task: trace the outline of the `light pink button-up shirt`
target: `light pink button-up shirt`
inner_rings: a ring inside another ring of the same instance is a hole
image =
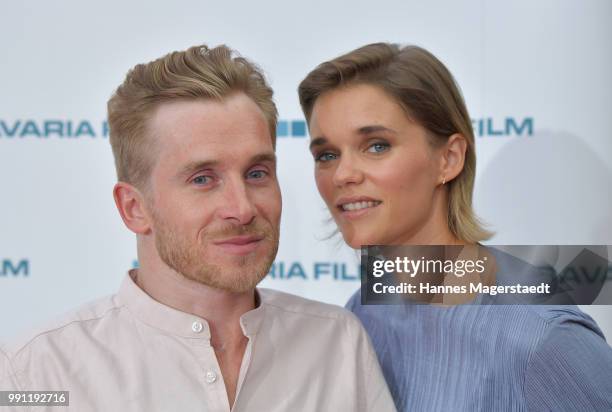
[[[118,293],[87,305],[71,313],[60,322],[0,351],[0,390],[69,390],[70,411],[230,411],[230,407],[219,365],[210,342],[210,331],[206,320],[171,308],[152,299],[135,284],[127,275]],[[350,312],[338,307],[308,300],[273,290],[258,289],[261,302],[257,308],[244,314],[240,319],[242,330],[248,341],[240,371],[236,399],[231,411],[272,412],[277,411],[395,411],[394,406],[369,340],[360,323]],[[57,411],[67,409],[55,407],[48,410]]]

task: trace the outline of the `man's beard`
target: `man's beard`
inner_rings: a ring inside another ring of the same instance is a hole
[[[189,279],[214,288],[236,293],[241,293],[251,290],[266,276],[278,250],[279,228],[254,222],[246,226],[239,226],[229,224],[209,232],[201,232],[200,242],[192,241],[181,235],[178,229],[170,227],[160,216],[154,216],[155,244],[159,255],[163,262],[175,271]],[[205,245],[217,240],[230,238],[241,235],[253,235],[262,237],[261,243],[255,252],[242,256],[233,256],[233,263],[231,268],[211,261],[207,261]],[[261,248],[268,249],[262,252]]]

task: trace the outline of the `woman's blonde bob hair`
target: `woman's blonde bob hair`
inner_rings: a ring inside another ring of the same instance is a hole
[[[421,125],[429,132],[430,142],[434,147],[445,143],[451,135],[458,133],[464,136],[467,143],[464,168],[456,178],[447,182],[449,195],[448,222],[451,232],[459,239],[468,243],[476,243],[491,237],[492,233],[484,229],[472,208],[472,199],[476,168],[475,144],[472,126],[463,98],[453,77],[444,64],[428,51],[416,46],[401,47],[395,44],[383,43],[377,43],[364,46],[320,65],[308,74],[300,84],[298,90],[301,105],[308,123],[317,98],[327,91],[350,84],[362,83],[377,86],[396,99],[410,118]]]

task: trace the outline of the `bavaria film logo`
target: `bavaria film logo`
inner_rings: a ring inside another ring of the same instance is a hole
[[[106,120],[102,121],[93,121],[85,119],[79,120],[70,120],[48,119],[44,120],[32,119],[26,119],[10,120],[0,119],[0,138],[5,139],[21,139],[30,138],[41,139],[58,138],[62,139],[69,138],[108,138],[109,132],[108,122]],[[307,134],[307,128],[304,120],[279,120],[277,126],[277,136],[281,138],[306,138]]]
[[[293,261],[289,262],[283,261],[275,261],[271,266],[267,274],[267,278],[274,280],[282,281],[296,279],[317,281],[326,279],[334,281],[360,281],[360,269],[359,265],[349,265],[343,262],[315,262],[310,266],[298,261]],[[139,265],[138,259],[132,260],[132,269],[137,269]]]
[[[109,130],[107,120],[97,121],[85,119],[76,120],[72,119],[18,119],[14,120],[0,119],[0,139],[5,140],[38,139],[88,139],[108,138]],[[498,118],[486,117],[472,120],[472,124],[476,137],[529,137],[534,135],[534,117],[519,118],[513,117]],[[305,139],[308,135],[306,121],[299,119],[290,120],[280,119],[277,125],[277,138],[288,138]]]
[[[297,279],[317,281],[321,280],[344,281],[360,281],[360,265],[352,265],[342,262],[324,261],[326,262],[315,262],[311,265],[307,265],[302,262],[296,261],[289,262],[283,261],[275,261],[268,272],[267,277],[273,280],[280,280],[278,281]]]
[[[16,139],[35,138],[39,139],[58,138],[87,138],[108,137],[108,125],[106,121],[96,122],[88,120],[70,120],[48,119],[43,120],[31,119],[21,119],[10,121],[11,120],[0,119],[0,138],[5,139]]]
[[[474,133],[477,137],[532,137],[534,132],[534,121],[533,117],[518,118],[512,117],[507,117],[500,119],[495,119],[487,116],[486,118],[472,119],[472,125]]]
[[[17,260],[6,258],[2,258],[4,259],[0,259],[0,279],[4,278],[19,277],[28,277],[30,274],[30,261],[27,259],[23,259]]]

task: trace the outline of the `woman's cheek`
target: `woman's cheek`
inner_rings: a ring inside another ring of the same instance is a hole
[[[315,179],[318,191],[325,202],[329,205],[331,201],[333,201],[332,197],[333,193],[332,192],[333,188],[331,175],[325,170],[315,170]]]

